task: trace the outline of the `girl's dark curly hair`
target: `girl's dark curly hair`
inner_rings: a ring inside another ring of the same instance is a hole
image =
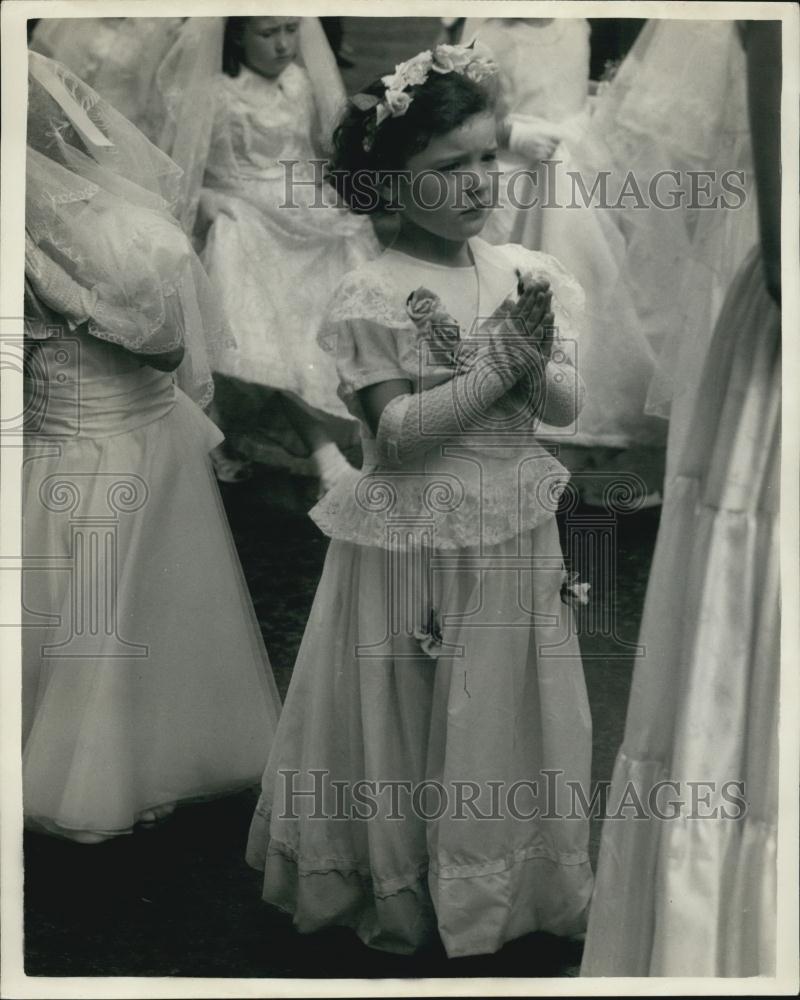
[[[494,112],[496,95],[491,79],[480,84],[457,72],[444,74],[431,72],[424,84],[407,88],[412,101],[405,115],[387,118],[373,131],[376,111],[374,107],[362,111],[351,99],[333,135],[333,149],[328,178],[353,212],[365,214],[389,210],[383,194],[382,175],[404,168],[408,159],[425,148],[432,139],[458,128],[474,115]],[[382,100],[386,91],[385,85],[379,79],[361,92]],[[368,138],[372,141],[369,150],[363,147]]]
[[[235,16],[226,18],[223,40],[222,68],[224,73],[232,77],[238,77],[242,60],[242,41],[244,29],[249,17]]]

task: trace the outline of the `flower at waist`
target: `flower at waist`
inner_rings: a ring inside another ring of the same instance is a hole
[[[561,587],[560,593],[561,601],[566,604],[573,606],[578,605],[589,605],[589,592],[591,588],[591,584],[584,582],[580,582],[578,572],[573,572],[568,574],[565,572]]]

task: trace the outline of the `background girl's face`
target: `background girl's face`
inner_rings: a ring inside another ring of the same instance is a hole
[[[424,150],[409,158],[405,167],[411,174],[411,181],[402,178],[398,186],[401,206],[401,222],[408,222],[450,241],[461,242],[479,233],[485,225],[493,198],[494,186],[489,172],[497,169],[496,121],[493,113],[487,112],[471,116],[459,127],[432,140]]]
[[[298,45],[298,35],[300,18],[260,17],[251,17],[246,20],[242,37],[242,61],[250,70],[268,78],[276,78],[296,56]]]

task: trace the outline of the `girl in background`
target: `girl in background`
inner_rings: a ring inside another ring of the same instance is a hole
[[[325,491],[349,465],[339,448],[353,443],[354,423],[338,396],[335,368],[316,342],[327,301],[343,275],[379,251],[370,223],[336,204],[335,193],[322,180],[322,164],[311,163],[323,153],[333,117],[344,101],[344,92],[334,59],[317,19],[286,17],[190,19],[158,75],[177,132],[182,119],[199,131],[204,105],[209,112],[208,143],[193,152],[202,161],[203,187],[199,197],[199,225],[205,227],[203,259],[237,345],[223,348],[218,359],[218,418],[229,442],[216,464],[220,479],[237,479],[248,472],[243,455],[313,471]],[[223,26],[213,58],[203,90],[191,82],[197,75],[198,50]],[[282,161],[291,161],[292,185]],[[302,52],[306,68],[297,63]]]
[[[30,827],[85,843],[97,843],[168,815],[178,804],[243,789],[259,779],[280,712],[278,695],[207,455],[222,436],[200,409],[211,399],[212,383],[204,342],[220,339],[221,326],[204,271],[170,212],[178,192],[178,168],[105,101],[61,65],[30,53],[26,198],[26,427],[23,489],[23,598],[23,783],[25,819]]]
[[[312,519],[332,538],[250,832],[247,860],[264,872],[263,899],[294,914],[295,925],[306,933],[334,923],[351,927],[371,947],[408,954],[441,938],[450,957],[495,952],[507,941],[538,929],[567,936],[581,932],[591,889],[587,819],[566,816],[569,782],[586,790],[589,777],[591,726],[578,643],[564,590],[564,572],[554,511],[568,474],[534,437],[540,419],[561,426],[573,421],[584,399],[581,380],[552,335],[553,322],[568,339],[580,324],[582,290],[554,258],[516,246],[494,247],[478,238],[487,218],[496,148],[491,63],[467,48],[437,45],[354,97],[334,138],[337,185],[350,204],[364,213],[387,208],[382,172],[409,170],[412,178],[399,181],[396,240],[380,257],[345,276],[327,313],[323,341],[337,364],[342,398],[360,425],[365,469],[345,475],[311,512]],[[456,804],[465,787],[485,818]],[[462,203],[456,194],[464,172],[474,183]],[[500,790],[501,801],[490,820],[492,787]],[[559,774],[546,792],[545,769]]]

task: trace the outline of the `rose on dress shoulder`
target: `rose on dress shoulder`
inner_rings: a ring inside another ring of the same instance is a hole
[[[420,287],[409,295],[406,305],[407,313],[417,328],[421,339],[424,340],[431,355],[438,363],[454,368],[462,360],[463,346],[458,323],[444,307],[438,295],[426,288]]]
[[[434,312],[442,308],[439,296],[430,290],[421,286],[410,293],[406,301],[406,312],[418,328],[423,325],[429,324],[430,318]]]

